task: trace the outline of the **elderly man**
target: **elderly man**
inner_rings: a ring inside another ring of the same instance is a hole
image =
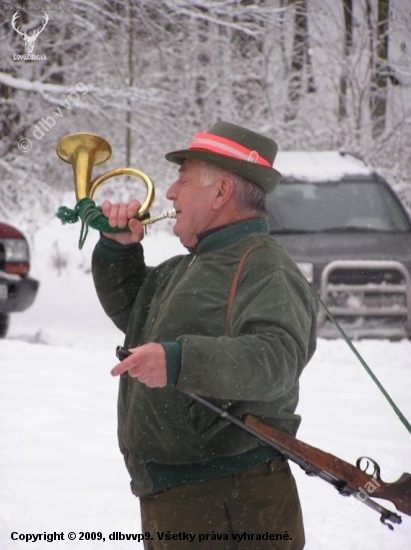
[[[139,496],[146,549],[301,549],[304,545],[304,530],[297,489],[288,465],[278,453],[189,397],[190,393],[203,395],[238,417],[250,413],[294,435],[301,419],[296,413],[299,376],[314,352],[316,337],[315,312],[306,282],[292,260],[267,231],[265,196],[277,186],[281,175],[272,167],[278,147],[272,139],[227,122],[217,122],[208,132],[196,134],[189,148],[167,154],[166,158],[180,166],[178,178],[166,192],[176,211],[175,233],[189,253],[168,260],[156,267],[146,267],[141,243],[145,231],[135,216],[140,205],[138,201],[117,205],[106,201],[101,207],[111,227],[129,227],[129,233],[102,234],[93,254],[93,274],[98,295],[107,314],[125,334],[125,345],[133,353],[111,370],[120,377],[118,409],[120,448],[130,475],[133,494]]]

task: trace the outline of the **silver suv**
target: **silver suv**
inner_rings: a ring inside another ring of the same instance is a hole
[[[332,152],[279,152],[275,166],[283,175],[278,189],[268,197],[271,234],[286,248],[344,330],[352,338],[375,337],[397,339],[411,336],[411,219],[401,202],[386,181],[357,158],[347,154]],[[338,332],[326,315],[323,307],[318,308],[319,336],[336,337]]]

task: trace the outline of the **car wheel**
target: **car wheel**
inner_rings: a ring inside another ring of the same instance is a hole
[[[0,338],[4,338],[7,332],[9,325],[9,317],[8,315],[4,313],[0,313]]]

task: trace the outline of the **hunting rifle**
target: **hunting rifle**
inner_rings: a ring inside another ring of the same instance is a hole
[[[187,393],[190,397],[215,412],[222,418],[237,426],[260,440],[278,452],[285,458],[295,462],[310,476],[316,476],[333,485],[341,495],[354,497],[380,514],[380,521],[393,531],[392,523],[399,524],[403,521],[400,516],[394,512],[385,508],[370,498],[369,493],[374,497],[387,500],[394,504],[399,511],[411,516],[411,475],[404,472],[397,481],[390,483],[384,482],[380,476],[380,467],[374,460],[368,457],[360,457],[354,466],[331,454],[309,445],[278,429],[266,424],[252,415],[246,415],[244,421],[205,398],[193,393]],[[121,361],[130,355],[129,351],[121,346],[117,346],[116,355]],[[365,473],[370,464],[375,468],[372,474]],[[364,469],[360,469],[363,459],[367,463]]]
[[[341,495],[354,497],[374,510],[381,514],[380,521],[393,531],[393,526],[390,522],[399,524],[403,521],[399,515],[383,507],[368,496],[370,492],[374,497],[387,500],[394,504],[398,510],[411,516],[411,475],[404,472],[397,481],[390,483],[384,482],[380,476],[380,467],[374,460],[367,457],[360,457],[354,466],[335,456],[305,443],[280,430],[268,425],[251,415],[247,415],[244,421],[197,394],[189,394],[190,397],[217,413],[223,418],[254,436],[280,453],[283,457],[296,463],[304,470],[307,475],[319,477],[334,486]],[[372,474],[365,473],[370,464],[375,468]],[[362,460],[366,461],[365,468],[361,468]]]

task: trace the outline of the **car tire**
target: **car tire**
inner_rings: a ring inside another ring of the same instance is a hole
[[[4,338],[5,337],[8,330],[9,324],[9,315],[8,315],[4,313],[0,313],[0,338]]]

